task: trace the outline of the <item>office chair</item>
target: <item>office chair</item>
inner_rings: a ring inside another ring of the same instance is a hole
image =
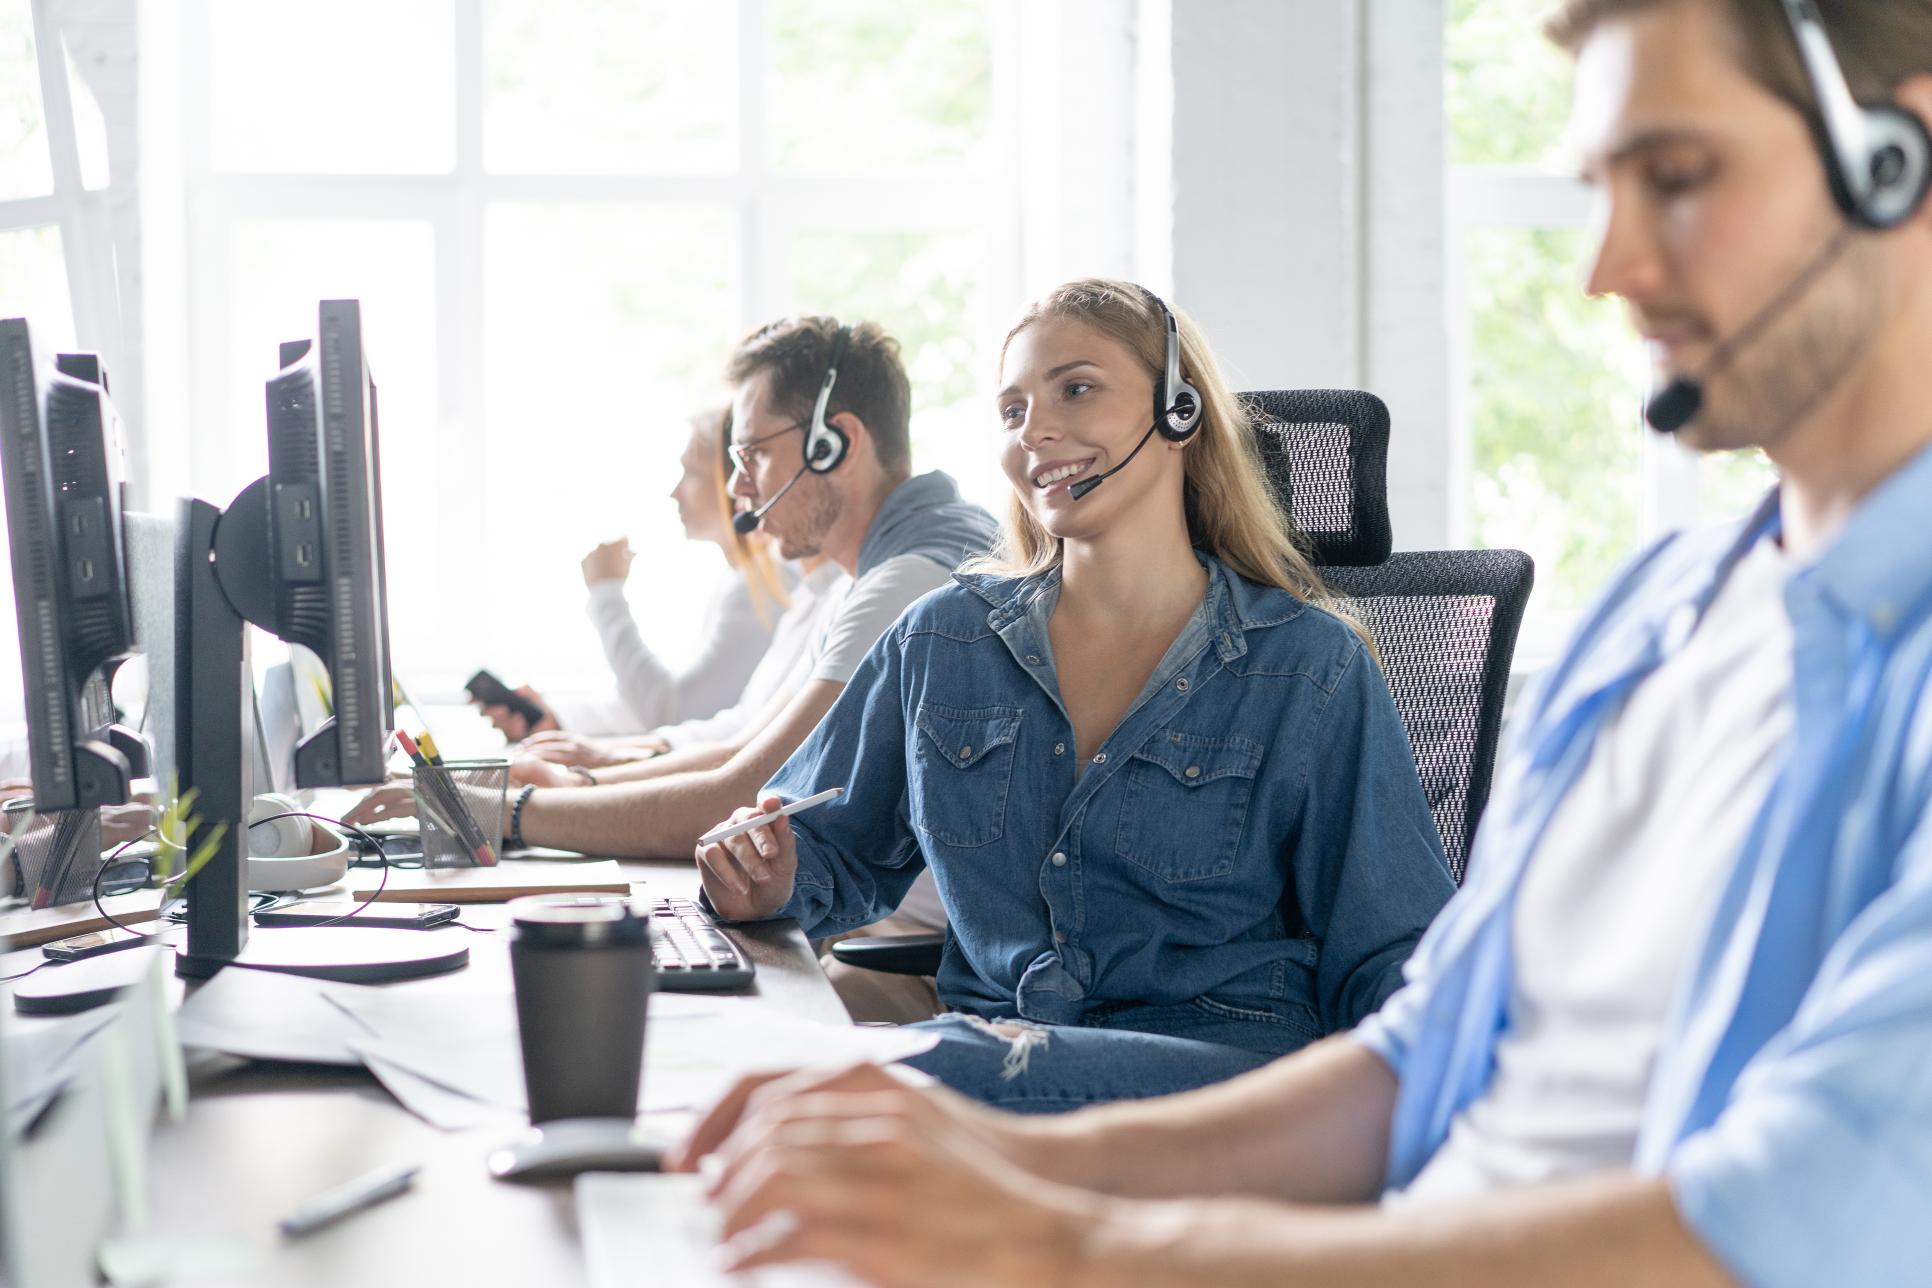
[[[1460,884],[1477,823],[1486,804],[1517,633],[1533,582],[1530,556],[1515,550],[1461,550],[1391,553],[1392,535],[1387,505],[1386,466],[1390,423],[1386,405],[1372,393],[1350,390],[1281,390],[1240,394],[1250,411],[1258,450],[1271,489],[1327,584],[1352,600],[1373,637],[1455,880]],[[945,936],[934,934],[854,937],[833,945],[833,956],[842,963],[902,974],[935,974]]]

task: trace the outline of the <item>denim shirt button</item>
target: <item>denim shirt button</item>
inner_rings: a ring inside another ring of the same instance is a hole
[[[1177,732],[1170,732],[1169,738],[1171,743],[1180,743],[1183,739],[1182,733]]]
[[[1025,660],[1028,665],[1038,665],[1040,661],[1039,656],[1032,654],[1028,654]]]
[[[1189,691],[1190,683],[1188,679],[1184,677],[1177,680],[1176,687],[1178,691],[1184,693]]]
[[[1067,857],[1064,852],[1055,851],[1050,857],[1050,862],[1057,867],[1064,867],[1067,862]]]
[[[1053,939],[1056,944],[1064,944],[1067,938],[1064,932],[1057,930],[1053,931]]]
[[[1191,780],[1196,779],[1200,776],[1201,771],[1198,765],[1186,767],[1185,773],[1185,777]]]
[[[1092,763],[1098,765],[1104,765],[1107,761],[1107,754],[1103,752],[1096,754],[1092,759]]]
[[[974,750],[969,744],[961,748],[959,755],[962,760],[970,759]]]
[[[1053,749],[1053,755],[1057,757],[1063,754],[1065,750],[1065,744],[1062,742],[1055,742]]]

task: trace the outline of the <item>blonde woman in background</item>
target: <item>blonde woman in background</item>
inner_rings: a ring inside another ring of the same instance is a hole
[[[511,739],[529,738],[528,751],[557,763],[596,766],[632,760],[666,749],[668,739],[645,732],[689,720],[706,720],[740,702],[773,641],[794,575],[772,557],[764,539],[743,537],[732,529],[723,453],[726,410],[720,407],[692,417],[678,481],[671,491],[687,540],[717,545],[734,573],[705,606],[699,632],[700,654],[683,668],[670,668],[646,643],[625,590],[635,555],[626,538],[602,543],[582,559],[581,568],[589,596],[587,609],[615,679],[619,703],[550,701],[531,689],[520,690],[549,713],[533,725],[503,706],[485,706],[485,714]],[[642,601],[649,611],[685,611],[682,605],[667,605],[645,586]]]

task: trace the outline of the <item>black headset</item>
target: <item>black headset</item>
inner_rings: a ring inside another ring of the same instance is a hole
[[[1821,150],[1834,199],[1847,218],[1870,229],[1892,229],[1910,218],[1921,204],[1932,181],[1932,138],[1918,116],[1892,103],[1862,105],[1854,101],[1840,63],[1834,53],[1815,0],[1781,0],[1824,126]]]
[[[827,366],[808,427],[804,454],[805,464],[813,473],[826,474],[837,468],[847,456],[850,445],[847,434],[827,422],[826,415],[838,376],[839,366],[849,345],[852,332],[849,326],[841,324],[834,337]]]
[[[759,527],[765,517],[806,473],[827,474],[838,467],[849,452],[850,442],[847,435],[827,422],[826,413],[838,375],[838,371],[851,337],[851,327],[841,324],[834,338],[827,366],[810,421],[806,426],[803,464],[787,483],[760,507],[735,515],[731,525],[739,535],[748,535]],[[729,418],[725,429],[726,455],[729,459]]]
[[[1181,375],[1181,350],[1177,321],[1160,297],[1143,287],[1142,291],[1149,303],[1158,308],[1162,316],[1165,340],[1165,359],[1153,390],[1153,421],[1132,450],[1120,463],[1101,473],[1074,483],[1068,489],[1069,496],[1076,501],[1082,499],[1111,477],[1127,467],[1156,432],[1169,442],[1186,443],[1197,431],[1204,415],[1204,402],[1198,389]]]
[[[1160,297],[1142,287],[1148,300],[1159,309],[1163,322],[1165,341],[1165,362],[1154,389],[1153,407],[1155,428],[1169,442],[1184,442],[1198,430],[1204,412],[1204,403],[1200,391],[1181,374],[1181,347],[1176,318]]]

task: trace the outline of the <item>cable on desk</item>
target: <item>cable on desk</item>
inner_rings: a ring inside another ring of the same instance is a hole
[[[27,970],[0,978],[0,984],[9,983],[26,977],[54,963],[49,959],[43,961]]]
[[[332,926],[359,915],[380,899],[386,888],[388,874],[392,867],[419,868],[425,864],[388,860],[382,838],[342,820],[304,811],[286,811],[257,820],[249,826],[276,821],[289,817],[300,817],[342,828],[374,847],[382,874],[376,891],[349,912],[305,928],[320,928]],[[92,886],[92,900],[99,915],[116,928],[141,938],[151,938],[160,933],[139,931],[120,921],[104,908],[101,883],[113,863],[128,849],[157,835],[160,829],[156,827],[118,846],[100,865],[95,874]],[[280,899],[279,895],[268,895],[266,902],[249,908],[251,914],[276,906]],[[368,862],[351,859],[350,868],[372,866]],[[246,830],[239,843],[246,844]]]

